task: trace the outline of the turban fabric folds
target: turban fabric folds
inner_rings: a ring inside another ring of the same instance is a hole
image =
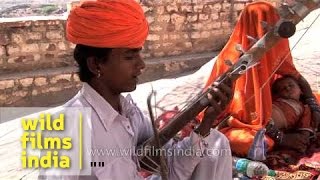
[[[67,21],[66,30],[66,36],[69,41],[75,44],[81,44],[95,47],[108,48],[138,48],[142,47],[148,34],[149,27],[143,11],[140,5],[133,0],[94,0],[92,1],[85,1],[71,10],[70,14]]]

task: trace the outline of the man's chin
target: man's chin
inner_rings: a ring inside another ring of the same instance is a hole
[[[136,90],[137,86],[138,85],[134,85],[134,86],[129,87],[124,90],[123,92],[131,92],[135,90]]]

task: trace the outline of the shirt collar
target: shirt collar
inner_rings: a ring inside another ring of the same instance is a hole
[[[115,119],[119,114],[116,110],[114,110],[112,106],[96,91],[88,84],[87,83],[83,83],[82,90],[81,88],[80,92],[83,96],[88,102],[92,107],[102,121],[102,122],[106,129],[112,124]]]
[[[102,122],[106,129],[108,129],[115,119],[120,115],[103,97],[95,90],[88,84],[84,82],[82,88],[80,92],[82,95],[88,102],[92,107],[102,121]],[[121,95],[120,96],[120,101],[122,112],[122,113],[125,117],[131,110],[135,106],[131,97],[129,93],[126,98]]]

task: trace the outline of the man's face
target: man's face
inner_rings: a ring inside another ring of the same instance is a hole
[[[138,77],[141,73],[142,69],[145,69],[145,64],[142,59],[140,54],[141,48],[134,49],[122,48],[114,48],[111,53],[108,60],[100,66],[101,74],[100,80],[108,88],[114,93],[129,92],[135,90],[138,82]]]
[[[287,78],[279,82],[278,88],[279,88],[278,90],[280,97],[284,98],[291,99],[299,100],[301,94],[301,90],[299,86],[296,81],[291,78]]]

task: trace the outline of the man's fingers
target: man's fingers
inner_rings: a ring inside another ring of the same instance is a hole
[[[220,83],[220,84],[216,82],[213,84],[220,89],[221,89],[222,92],[225,92],[223,93],[227,96],[225,97],[231,98],[232,96],[232,88],[229,86],[223,83]]]
[[[211,112],[210,113],[213,111],[217,112],[221,112],[222,110],[221,104],[220,106],[218,102],[217,102],[212,94],[208,94],[207,96],[209,100],[211,107],[208,108],[211,110],[207,110]],[[221,93],[220,91],[219,93]]]

